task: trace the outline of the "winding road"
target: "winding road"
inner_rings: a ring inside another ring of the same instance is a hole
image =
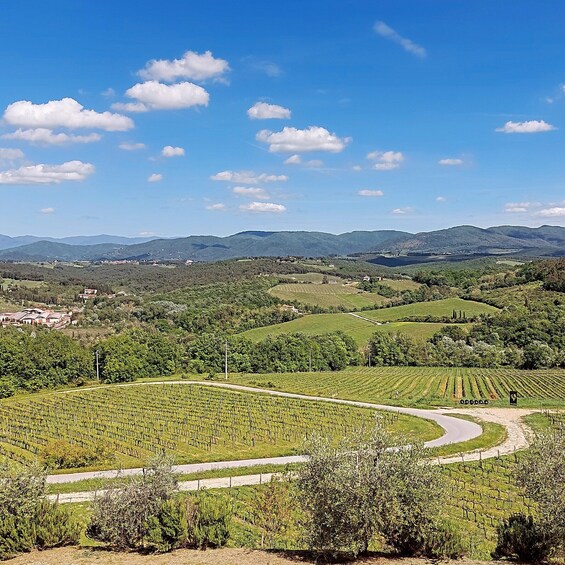
[[[216,387],[238,391],[258,393],[280,397],[327,402],[399,413],[418,417],[436,422],[446,432],[441,437],[425,443],[425,447],[437,447],[471,440],[481,435],[483,429],[476,423],[451,416],[443,411],[401,407],[334,398],[312,396],[300,394],[269,390],[227,383],[192,381],[160,381],[149,383],[129,383],[121,386],[159,386],[174,384],[206,386]],[[306,459],[302,456],[289,456],[235,461],[226,461],[181,465],[175,466],[174,470],[179,473],[186,474],[217,469],[223,469],[271,464],[283,464],[301,462]],[[46,482],[51,484],[70,483],[86,479],[100,478],[109,479],[120,477],[139,475],[143,472],[142,468],[131,469],[49,475]],[[62,394],[72,394],[88,389],[66,391]]]

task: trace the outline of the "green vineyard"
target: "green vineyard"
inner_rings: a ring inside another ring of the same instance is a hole
[[[539,406],[540,402],[557,406],[565,403],[565,370],[553,370],[522,371],[513,369],[505,369],[409,367],[354,367],[341,372],[291,373],[263,375],[233,375],[232,380],[239,383],[313,395],[393,404],[452,405],[466,399],[488,400],[490,405],[508,403],[509,390],[517,391],[520,405]]]
[[[56,439],[91,450],[102,444],[116,454],[117,462],[125,466],[139,466],[152,455],[165,452],[173,454],[178,463],[284,455],[296,452],[307,434],[314,432],[337,437],[374,423],[376,411],[322,402],[271,397],[266,395],[236,392],[188,384],[179,384],[112,387],[65,393],[43,395],[17,400],[5,401],[0,404],[0,455],[25,464],[39,458],[47,447]],[[377,416],[391,431],[405,434],[420,433],[423,440],[441,436],[441,430],[433,423],[410,417],[381,412]],[[115,460],[108,465],[117,466]]]

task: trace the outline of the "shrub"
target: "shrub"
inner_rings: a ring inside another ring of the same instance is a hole
[[[0,399],[10,397],[14,395],[16,391],[16,386],[13,379],[7,378],[0,378]]]
[[[104,443],[98,443],[92,447],[86,447],[63,440],[58,440],[50,441],[42,450],[40,454],[41,460],[48,468],[57,469],[65,469],[85,467],[99,463],[112,461],[115,455]]]
[[[25,469],[2,468],[0,474],[0,559],[5,559],[23,552],[28,552],[34,548],[43,549],[75,544],[79,541],[81,526],[71,518],[68,512],[55,503],[50,502],[45,499],[45,478],[42,472],[35,468]]]
[[[196,506],[196,512],[192,520],[193,526],[191,537],[193,537],[196,547],[203,549],[209,547],[216,548],[223,547],[227,542],[230,536],[230,527],[233,514],[233,507],[231,502],[221,497],[218,497],[202,491],[199,497]]]
[[[508,519],[500,523],[497,529],[498,540],[496,548],[492,555],[493,558],[498,559],[506,557],[516,558],[522,561],[527,561],[535,563],[539,563],[547,560],[551,553],[554,542],[548,533],[544,531],[543,527],[535,522],[532,516],[526,516],[523,514],[513,514]]]
[[[148,518],[147,523],[147,545],[159,552],[167,552],[182,546],[186,542],[188,526],[187,522],[186,507],[180,500],[171,499],[163,502],[157,514]]]
[[[35,547],[42,549],[71,545],[75,545],[79,543],[82,526],[71,515],[69,511],[58,504],[43,498],[38,505],[37,510],[37,517],[35,531]]]

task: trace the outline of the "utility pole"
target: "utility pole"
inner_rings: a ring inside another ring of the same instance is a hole
[[[226,339],[225,346],[225,380],[228,380],[228,342]]]
[[[371,353],[369,350],[368,357],[368,366],[371,367]]]
[[[99,363],[99,352],[97,349],[95,352],[96,367],[96,371],[97,381],[100,382]]]

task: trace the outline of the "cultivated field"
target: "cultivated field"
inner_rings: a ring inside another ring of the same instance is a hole
[[[565,370],[548,370],[526,371],[510,369],[450,368],[416,367],[353,367],[340,372],[292,373],[261,375],[234,375],[229,377],[233,382],[254,386],[276,388],[280,390],[329,397],[334,397],[371,402],[410,405],[440,405],[447,406],[458,405],[461,399],[484,399],[495,405],[508,405],[509,390],[518,391],[520,405],[539,407],[540,403],[556,406],[565,405]]]
[[[483,314],[490,314],[496,312],[497,308],[483,303],[457,298],[450,298],[448,299],[417,303],[370,311],[364,311],[362,316],[378,321],[394,321],[409,317],[423,317],[427,316],[438,317],[451,317],[454,310],[459,314],[460,311],[463,317],[471,317]]]
[[[288,333],[301,332],[307,335],[316,335],[340,330],[351,336],[360,347],[365,345],[374,332],[385,332],[390,333],[399,332],[418,340],[427,340],[446,324],[430,322],[393,322],[380,325],[364,319],[366,312],[362,311],[355,315],[346,313],[332,314],[321,314],[307,315],[291,321],[264,327],[252,329],[242,333],[241,335],[253,341],[260,341],[268,336],[274,336]],[[469,327],[468,323],[461,326]]]
[[[411,280],[405,279],[397,279],[399,280],[391,279],[381,279],[380,284],[387,286],[397,291],[407,291],[417,290],[421,285],[421,284]]]
[[[116,454],[117,461],[106,462],[108,467],[125,466],[139,466],[152,455],[167,452],[174,455],[179,463],[287,455],[299,451],[305,436],[314,432],[338,437],[362,426],[372,426],[376,414],[391,431],[409,435],[416,434],[424,440],[441,436],[441,430],[433,423],[417,418],[349,406],[306,400],[277,398],[261,394],[236,392],[188,384],[118,386],[63,393],[39,394],[0,402],[0,454],[22,463],[27,463],[41,457],[46,447],[59,440],[91,449],[102,443]]]
[[[342,306],[348,309],[356,309],[368,306],[378,305],[387,301],[387,299],[377,294],[362,291],[351,285],[344,285],[341,280],[339,283],[325,284],[304,284],[300,283],[292,284],[280,284],[271,289],[270,293],[283,300],[290,301],[298,301],[304,304],[323,307],[338,307]]]

